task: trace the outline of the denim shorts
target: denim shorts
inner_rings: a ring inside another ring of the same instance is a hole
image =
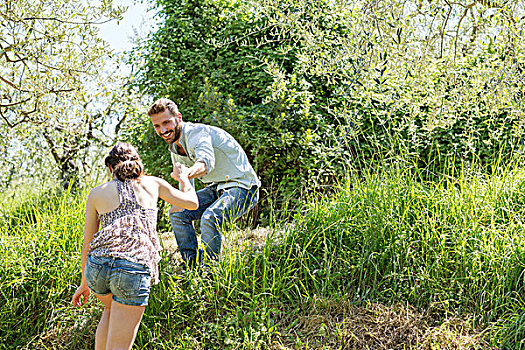
[[[112,300],[122,304],[137,306],[147,306],[150,293],[151,276],[149,268],[146,265],[132,262],[123,258],[109,257],[103,257],[88,255],[84,273],[88,287],[96,294],[101,295],[113,294]]]

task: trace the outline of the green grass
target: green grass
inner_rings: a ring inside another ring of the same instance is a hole
[[[83,231],[83,209],[85,202],[86,193],[75,195],[67,193],[58,196],[52,193],[42,193],[22,199],[18,198],[5,199],[2,208],[0,246],[0,288],[1,292],[0,333],[5,340],[1,346],[8,348],[17,348],[23,346],[45,334],[57,324],[63,322],[63,316],[67,315],[72,291],[78,278],[78,257]]]
[[[258,246],[235,244],[228,246],[219,264],[212,268],[211,278],[203,278],[196,273],[183,274],[170,253],[162,255],[160,284],[155,286],[136,341],[136,349],[213,349],[344,348],[353,342],[348,326],[349,311],[335,311],[338,304],[367,309],[374,305],[410,305],[410,309],[425,314],[428,329],[439,336],[434,340],[414,337],[413,349],[449,336],[459,340],[460,330],[452,320],[461,319],[477,332],[478,345],[514,349],[525,336],[524,278],[525,254],[524,224],[525,210],[525,173],[517,167],[497,169],[490,175],[473,172],[438,177],[438,181],[426,181],[422,171],[410,166],[395,166],[349,176],[336,192],[326,197],[311,196],[289,225],[273,223],[266,243]],[[80,279],[79,266],[86,192],[75,195],[69,193],[34,195],[20,200],[2,199],[0,250],[0,337],[5,348],[52,348],[75,349],[91,348],[100,308],[93,299],[85,308],[75,309],[70,306],[70,299]],[[324,320],[312,331],[308,319]],[[224,234],[232,239],[233,230]]]

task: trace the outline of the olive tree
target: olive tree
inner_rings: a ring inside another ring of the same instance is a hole
[[[0,2],[0,136],[0,150],[3,154],[2,165],[4,186],[14,178],[20,178],[22,174],[26,176],[53,175],[66,186],[75,178],[82,174],[82,167],[89,167],[93,146],[108,144],[120,126],[130,102],[121,87],[124,81],[108,68],[116,63],[107,44],[98,35],[98,25],[113,20],[119,20],[125,8],[113,6],[112,0],[104,0],[93,4],[80,0],[25,1],[27,0]]]

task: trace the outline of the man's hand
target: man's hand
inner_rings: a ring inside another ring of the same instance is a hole
[[[189,168],[188,178],[191,179],[195,178],[199,178],[207,174],[207,169],[206,164],[202,161],[198,161],[194,163],[194,165]]]

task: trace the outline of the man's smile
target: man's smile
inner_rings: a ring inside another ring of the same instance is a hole
[[[171,130],[169,130],[161,134],[161,137],[165,139],[168,139],[172,137],[173,135],[173,131]]]

